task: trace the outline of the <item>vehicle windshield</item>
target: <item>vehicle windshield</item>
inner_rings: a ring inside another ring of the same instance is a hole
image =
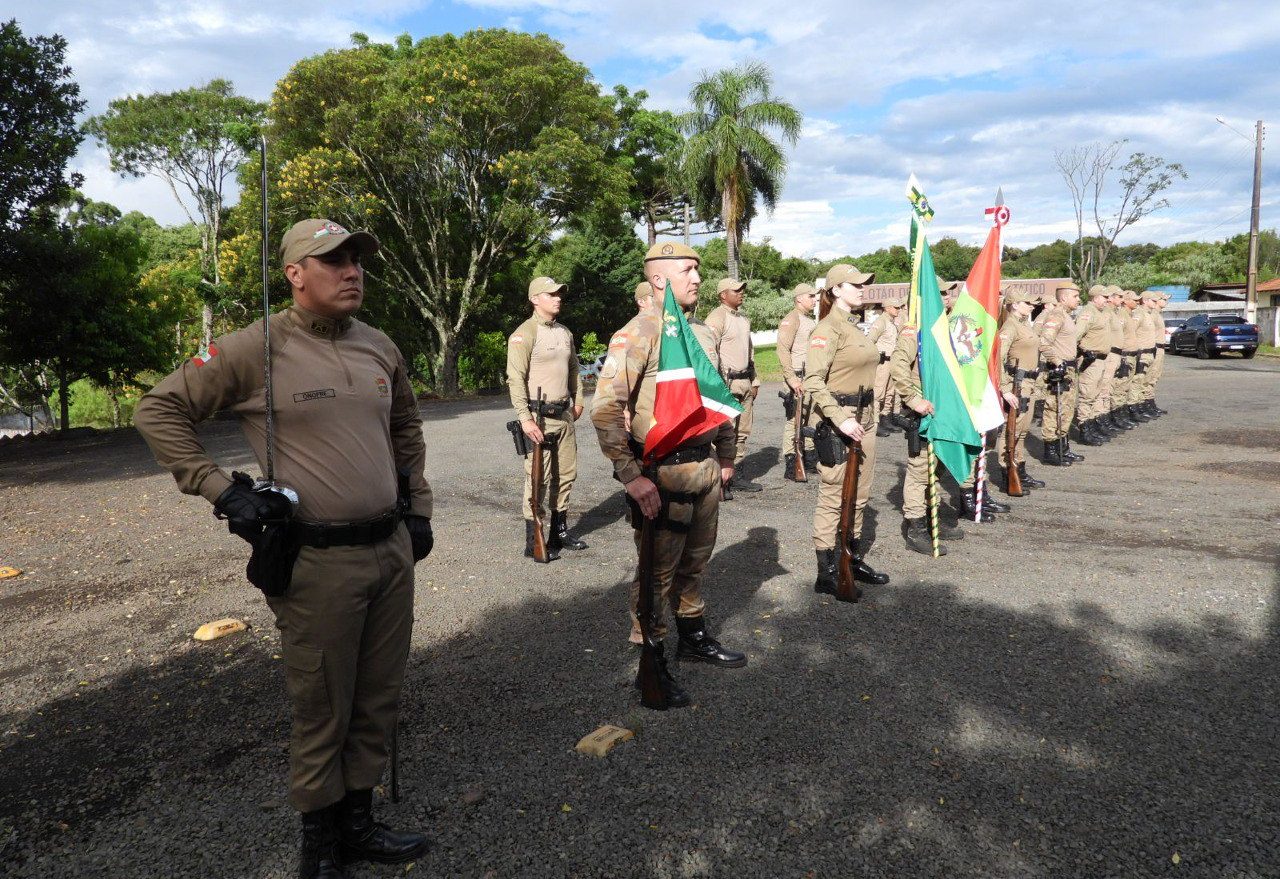
[[[1185,319],[1179,318],[1167,318],[1164,322],[1167,327],[1177,327],[1182,325],[1185,323]]]
[[[1233,315],[1215,315],[1210,318],[1211,323],[1219,325],[1238,324],[1243,324],[1247,322],[1241,317]]]

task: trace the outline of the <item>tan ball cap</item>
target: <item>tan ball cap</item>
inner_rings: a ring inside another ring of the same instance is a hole
[[[646,252],[645,262],[653,260],[678,259],[692,259],[700,263],[700,257],[694,249],[682,243],[674,242],[657,242]]]
[[[731,290],[736,291],[741,290],[745,290],[747,282],[730,278],[724,278],[719,281],[717,285],[717,293],[720,293]]]
[[[1037,301],[1039,297],[1028,292],[1016,289],[1010,289],[1005,295],[1005,303],[1033,303]]]
[[[900,295],[882,301],[881,304],[886,306],[901,307],[905,306],[908,297]]]
[[[854,265],[841,263],[833,266],[826,272],[825,285],[829,290],[843,283],[849,283],[857,285],[863,285],[870,284],[874,279],[874,273],[862,273]]]
[[[280,247],[280,254],[283,265],[296,264],[308,256],[318,256],[334,250],[349,242],[353,242],[363,256],[370,256],[379,250],[380,244],[372,234],[364,231],[350,232],[342,226],[327,219],[313,218],[297,222],[284,234]]]
[[[800,283],[792,290],[792,299],[795,300],[805,295],[813,295],[817,292],[813,286],[807,283]]]
[[[1110,296],[1110,292],[1107,286],[1099,284],[1094,284],[1089,289],[1088,294],[1089,298]]]
[[[1139,295],[1133,290],[1122,290],[1121,293],[1123,300],[1129,302],[1139,302]]]
[[[537,296],[544,293],[557,292],[564,293],[567,289],[567,285],[554,281],[551,277],[542,276],[533,279],[528,286],[528,296],[531,300]]]
[[[945,293],[958,288],[961,286],[961,282],[957,281],[943,281],[940,277],[935,276],[940,292]]]
[[[635,301],[638,303],[645,299],[654,295],[654,291],[652,286],[648,281],[637,284],[634,293]]]
[[[1068,283],[1059,285],[1055,288],[1054,293],[1056,295],[1066,291],[1073,291],[1079,293],[1080,291],[1078,286],[1073,283]]]

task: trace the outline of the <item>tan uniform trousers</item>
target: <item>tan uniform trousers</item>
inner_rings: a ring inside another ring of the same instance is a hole
[[[927,494],[929,478],[928,461],[928,443],[922,438],[920,452],[917,456],[907,456],[903,488],[903,515],[906,520],[919,519],[928,515],[928,498]]]
[[[267,599],[280,630],[286,682],[293,714],[290,747],[290,804],[299,811],[315,811],[342,799],[347,791],[372,789],[381,779],[387,760],[389,739],[397,724],[398,702],[409,650],[413,617],[413,563],[410,537],[403,523],[390,538],[373,545],[301,549],[286,596]]]
[[[1106,369],[1106,359],[1094,359],[1087,368],[1079,373],[1078,416],[1081,422],[1089,421],[1105,413],[1102,404],[1103,381]]]
[[[1071,387],[1061,392],[1061,409],[1059,409],[1058,395],[1046,387],[1046,395],[1042,418],[1042,438],[1047,443],[1067,435],[1075,416],[1080,383],[1080,377],[1075,368],[1068,366],[1067,377],[1071,383]]]
[[[839,527],[841,497],[844,477],[847,464],[843,462],[837,465],[829,467],[819,463],[818,468],[820,483],[813,524],[813,542],[816,550],[836,549],[837,532]],[[874,407],[866,407],[861,422],[865,432],[861,443],[863,455],[859,469],[859,476],[852,532],[855,539],[859,539],[862,532],[864,514],[871,492],[876,454],[877,440],[875,432],[877,417]],[[845,407],[845,417],[852,417],[854,409]]]
[[[538,499],[540,518],[545,514],[546,499],[549,494],[553,498],[554,512],[567,512],[571,489],[576,479],[576,438],[575,425],[570,408],[563,419],[545,417],[544,435],[547,448],[543,452],[543,495]],[[523,497],[523,515],[526,520],[533,520],[532,495],[532,475],[533,453],[524,456],[525,479]]]
[[[743,460],[746,454],[746,444],[753,428],[753,411],[755,399],[755,389],[751,388],[738,400],[744,409],[735,421],[735,440],[736,444],[734,461],[735,467]]]
[[[794,417],[788,419],[784,418],[781,440],[781,448],[783,456],[794,454],[796,447],[796,422]],[[807,418],[810,405],[807,397],[802,397],[803,405],[801,416],[801,426],[808,423]],[[814,448],[812,438],[802,436],[804,451],[810,451]]]
[[[1113,396],[1115,388],[1115,375],[1121,360],[1120,355],[1110,351],[1105,359],[1102,376],[1101,389],[1098,401],[1098,415],[1106,415],[1113,407]]]
[[[1034,404],[1029,402],[1026,406],[1026,411],[1020,411],[1015,422],[1014,466],[1025,463],[1025,440],[1032,424]],[[1006,426],[1001,429],[997,442],[1000,464],[1005,467],[1009,467],[1008,456],[1008,446],[1005,435],[1007,431],[1007,421]]]
[[[1130,381],[1126,401],[1128,405],[1138,405],[1149,399],[1149,372],[1151,368],[1153,359],[1151,354],[1144,352],[1131,360],[1135,365],[1135,371]],[[1141,372],[1137,371],[1140,365]]]
[[[874,409],[878,416],[890,416],[897,412],[899,407],[899,398],[896,387],[896,383],[892,380],[888,361],[884,361],[877,367],[874,386],[875,404]]]
[[[1158,349],[1155,353],[1152,365],[1148,374],[1147,389],[1147,400],[1154,400],[1156,391],[1156,387],[1162,375],[1166,352],[1165,349]]]
[[[1128,396],[1133,382],[1135,357],[1124,356],[1119,358],[1116,374],[1113,379],[1109,405],[1111,410],[1126,405],[1130,402]],[[1127,366],[1127,374],[1123,376],[1119,374],[1124,370],[1120,369],[1119,363]]]
[[[721,478],[719,464],[714,455],[704,461],[660,467],[658,471],[658,484],[663,493],[678,493],[687,497],[668,500],[666,507],[666,522],[655,532],[654,577],[655,601],[654,637],[661,639],[668,631],[665,608],[669,606],[676,616],[686,618],[702,616],[705,608],[700,589],[705,567],[713,552],[717,536]],[[640,585],[638,573],[630,588],[632,630],[630,638],[632,643],[642,643],[637,615]],[[635,542],[639,552],[642,531],[635,529]],[[689,503],[688,495],[694,495],[693,502]]]

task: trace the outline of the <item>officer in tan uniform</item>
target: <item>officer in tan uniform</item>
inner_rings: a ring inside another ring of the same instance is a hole
[[[784,454],[784,478],[792,480],[796,444],[794,415],[792,407],[798,404],[805,407],[802,384],[810,336],[817,323],[812,314],[817,300],[817,291],[808,283],[801,283],[793,289],[792,296],[795,306],[779,323],[776,350],[784,380],[790,393],[783,426],[781,446]],[[804,466],[811,471],[816,465],[816,459],[812,457],[812,440],[806,437],[804,441]]]
[[[1108,369],[1104,376],[1103,396],[1104,422],[1120,432],[1132,429],[1136,424],[1125,417],[1120,407],[1127,392],[1129,372],[1126,362],[1125,332],[1127,312],[1124,306],[1124,290],[1112,284],[1108,288],[1108,321],[1111,333],[1111,352],[1108,358]]]
[[[432,495],[424,474],[425,446],[417,404],[403,357],[389,337],[352,317],[363,303],[363,259],[379,248],[369,232],[351,233],[331,221],[316,219],[298,222],[285,235],[280,249],[284,271],[293,292],[293,306],[271,316],[275,465],[279,482],[295,490],[299,499],[288,528],[287,551],[273,555],[284,572],[267,597],[279,629],[292,714],[289,800],[302,814],[301,877],[343,877],[343,864],[364,860],[392,863],[418,858],[428,847],[422,834],[395,832],[372,820],[372,790],[384,774],[409,647],[413,617],[413,565],[431,551]],[[219,339],[208,351],[162,380],[140,401],[134,418],[138,429],[184,493],[203,495],[239,534],[286,518],[291,504],[275,492],[254,491],[240,473],[233,479],[209,457],[196,432],[196,425],[223,408],[235,413],[264,472],[266,443],[263,328],[261,321]]]
[[[1133,312],[1138,300],[1135,292],[1128,290],[1120,290],[1116,310],[1120,331],[1119,354],[1120,360],[1112,387],[1111,408],[1114,420],[1122,426],[1136,426],[1139,422],[1130,416],[1127,406],[1136,371],[1137,325],[1138,321]]]
[[[576,477],[576,443],[575,422],[583,412],[583,390],[579,381],[579,363],[572,333],[557,320],[566,286],[545,276],[532,279],[527,290],[534,312],[508,339],[507,376],[510,398],[522,431],[532,444],[542,444],[549,452],[549,466],[545,462],[541,488],[553,496],[548,544],[549,558],[556,559],[560,549],[582,550],[588,547],[567,529],[568,500]],[[523,504],[525,524],[525,556],[533,559],[534,503],[532,496],[532,453],[524,457],[525,474]],[[544,514],[544,497],[536,498],[539,522]],[[544,426],[538,424],[539,413]],[[540,390],[543,400],[536,399]]]
[[[653,309],[654,305],[654,292],[652,286],[646,281],[637,285],[634,292],[634,296],[639,314]]]
[[[934,406],[924,395],[920,374],[918,358],[919,337],[917,327],[908,325],[899,330],[895,347],[889,366],[896,393],[901,399],[903,406],[910,410],[917,428],[908,435],[908,450],[903,489],[903,514],[906,525],[905,538],[908,548],[932,556],[932,535],[928,520],[928,451],[926,442],[922,437],[916,454],[911,454],[911,446],[918,431],[919,418],[934,412]],[[939,284],[944,309],[949,313],[959,295],[960,283]],[[939,538],[946,541],[963,539],[964,531],[948,524],[939,516]],[[946,555],[947,547],[939,545],[939,555]],[[983,519],[990,521],[990,514]]]
[[[1044,447],[1044,463],[1053,466],[1067,466],[1085,459],[1069,450],[1069,432],[1075,416],[1079,381],[1076,354],[1076,324],[1072,314],[1080,302],[1080,290],[1073,282],[1057,286],[1053,304],[1044,310],[1039,332],[1042,367],[1046,381],[1046,394],[1042,425],[1042,435]]]
[[[716,288],[721,303],[707,315],[705,322],[717,339],[718,368],[731,393],[740,403],[743,411],[736,420],[735,476],[730,484],[725,486],[725,500],[732,499],[732,489],[749,492],[761,492],[763,487],[747,478],[741,471],[741,463],[745,456],[746,443],[752,431],[754,402],[758,394],[760,383],[756,375],[750,320],[740,309],[745,295],[746,282],[725,277]]]
[[[889,577],[866,564],[860,541],[865,510],[870,494],[876,454],[874,381],[880,353],[858,326],[866,287],[874,280],[874,274],[860,272],[851,264],[836,264],[828,270],[823,296],[830,304],[828,314],[818,323],[811,337],[802,389],[812,398],[813,421],[820,435],[815,437],[820,483],[813,525],[813,539],[817,561],[816,592],[836,595],[837,542],[843,480],[847,463],[845,448],[850,440],[860,441],[863,452],[859,462],[859,481],[851,533],[855,581],[872,584],[888,584]]]
[[[1088,292],[1090,302],[1081,309],[1075,320],[1076,347],[1080,357],[1078,370],[1079,378],[1079,392],[1077,400],[1080,441],[1085,445],[1099,446],[1110,440],[1114,432],[1101,426],[1100,419],[1104,412],[1102,399],[1103,381],[1110,352],[1110,331],[1107,307],[1108,290],[1104,285],[1094,284]]]
[[[877,424],[877,437],[885,437],[901,429],[890,419],[898,410],[898,395],[890,374],[889,361],[897,345],[898,334],[901,327],[901,312],[906,303],[905,297],[896,297],[882,302],[882,312],[871,325],[867,332],[868,339],[876,346],[880,353],[880,362],[876,372],[875,385]]]
[[[1014,459],[1009,461],[1007,440],[1002,437],[998,444],[1001,467],[1016,467],[1024,489],[1044,487],[1046,483],[1028,476],[1025,463],[1025,439],[1030,428],[1032,417],[1030,396],[1039,373],[1039,340],[1031,326],[1030,317],[1034,296],[1012,289],[1005,297],[1003,318],[999,330],[1000,350],[1004,358],[1000,389],[1007,406],[1017,408],[1016,431],[1013,447]],[[1019,386],[1020,397],[1015,395],[1015,381]]]
[[[613,336],[590,412],[600,445],[628,496],[639,549],[641,516],[657,519],[653,572],[655,588],[655,636],[660,639],[666,635],[665,607],[674,607],[678,632],[677,657],[727,667],[745,666],[746,655],[724,648],[707,630],[701,583],[716,540],[721,485],[732,478],[735,443],[733,425],[728,421],[688,441],[656,464],[656,483],[648,477],[640,460],[647,432],[652,428],[662,315],[656,310],[638,315]],[[698,253],[688,246],[672,242],[658,242],[646,254],[645,271],[656,292],[671,284],[673,296],[688,317],[696,306],[700,282]],[[691,701],[670,676],[660,642],[659,666],[670,688],[672,707],[686,707]],[[641,586],[637,579],[631,587],[631,609],[634,618]]]
[[[1155,417],[1146,411],[1144,405],[1148,394],[1149,372],[1154,359],[1156,340],[1155,318],[1147,304],[1149,300],[1133,291],[1126,291],[1134,294],[1130,314],[1133,336],[1132,360],[1134,369],[1127,397],[1126,414],[1131,420],[1141,423],[1153,421]],[[1163,337],[1163,323],[1160,328]]]
[[[1168,299],[1168,294],[1157,290],[1148,290],[1143,293],[1144,301],[1152,315],[1155,349],[1152,355],[1152,364],[1148,373],[1146,401],[1144,411],[1151,417],[1157,418],[1167,413],[1158,407],[1155,400],[1156,390],[1162,372],[1167,349],[1165,324],[1161,312]]]

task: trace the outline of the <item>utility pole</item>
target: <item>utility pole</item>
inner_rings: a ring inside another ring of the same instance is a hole
[[[691,234],[690,229],[690,207],[687,201],[684,205],[684,242],[686,246],[690,245]]]
[[[1251,221],[1248,256],[1246,295],[1246,307],[1245,320],[1251,323],[1256,323],[1257,315],[1257,284],[1258,238],[1259,233],[1262,157],[1262,143],[1264,128],[1262,119],[1256,122],[1255,139],[1255,151]]]

